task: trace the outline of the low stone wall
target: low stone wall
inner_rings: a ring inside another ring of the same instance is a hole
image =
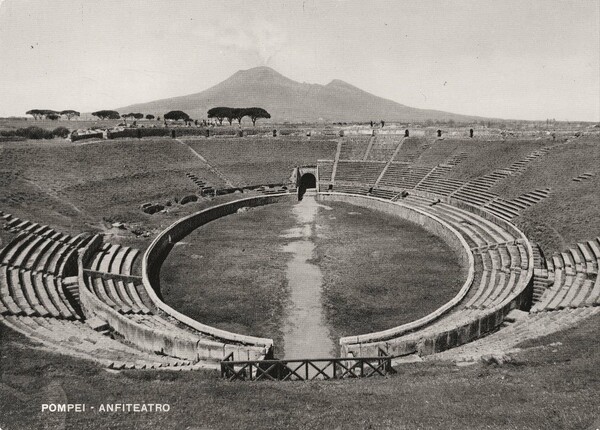
[[[97,139],[101,139],[105,138],[103,132],[96,132],[98,133],[77,134],[72,133],[70,137],[72,142],[79,141],[79,140],[92,139],[96,138]]]
[[[235,213],[239,209],[245,207],[256,207],[281,201],[295,199],[295,195],[286,193],[246,198],[212,207],[178,220],[158,235],[147,249],[142,260],[142,281],[148,295],[157,308],[190,327],[224,342],[233,342],[240,345],[256,346],[271,350],[273,343],[272,339],[241,335],[212,327],[201,323],[190,318],[167,305],[160,299],[160,286],[159,279],[161,266],[176,242],[182,239],[199,227],[209,222],[227,215]]]
[[[457,230],[441,219],[420,209],[397,202],[395,203],[388,200],[372,197],[339,193],[319,193],[318,198],[322,201],[339,201],[387,213],[417,224],[429,232],[441,238],[457,253],[463,266],[467,268],[467,277],[460,290],[454,298],[433,312],[418,320],[383,331],[356,336],[350,336],[339,339],[342,350],[342,356],[347,355],[350,345],[382,341],[395,338],[418,329],[438,319],[457,305],[465,296],[471,288],[474,276],[474,262],[472,253],[467,243]]]
[[[413,354],[428,355],[458,346],[483,336],[497,329],[502,323],[506,315],[515,308],[523,309],[529,307],[533,285],[533,251],[531,245],[523,233],[513,225],[505,221],[501,220],[479,208],[467,204],[463,204],[458,206],[478,214],[504,228],[523,241],[527,248],[529,263],[528,270],[523,280],[519,280],[519,285],[514,293],[503,302],[466,322],[455,324],[449,321],[447,330],[425,335],[417,340],[403,340],[401,335],[417,331],[419,327],[424,327],[442,316],[449,308],[444,312],[440,312],[441,308],[420,320],[386,331],[359,336],[344,338],[340,340],[342,356],[376,356],[381,348],[392,356],[401,356]],[[386,203],[391,206],[407,206],[403,203],[390,201],[371,197],[354,195],[346,195],[346,199],[335,198],[335,193],[319,195],[322,200],[333,199],[354,204],[372,199],[379,203],[368,203],[364,206],[376,209],[384,206],[380,203]],[[418,216],[412,216],[409,220],[417,221],[426,219]],[[456,306],[460,301],[456,296],[453,300]],[[389,209],[385,212],[394,214],[395,209]],[[410,208],[414,211],[423,212],[419,208]],[[453,203],[453,199],[442,199]],[[393,330],[397,330],[395,335],[391,336]],[[404,209],[400,209],[399,213],[404,214]],[[402,328],[411,326],[407,331]],[[441,237],[449,237],[447,233]]]

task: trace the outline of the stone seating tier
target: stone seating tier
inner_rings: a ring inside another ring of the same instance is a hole
[[[145,352],[115,340],[103,333],[93,330],[84,323],[77,321],[58,320],[51,318],[14,316],[1,317],[0,320],[19,332],[38,341],[51,350],[76,357],[93,360],[109,368],[118,369],[140,369],[191,370],[195,367],[191,361]]]
[[[600,243],[598,238],[591,241],[579,243],[574,247],[564,252],[555,254],[547,259],[548,275],[548,283],[541,296],[532,308],[532,312],[538,312],[561,309],[600,305],[600,279],[598,275],[598,268],[600,264]]]

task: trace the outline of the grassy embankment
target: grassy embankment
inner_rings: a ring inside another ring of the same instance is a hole
[[[462,139],[454,141],[450,140],[445,144],[456,144],[456,153],[463,152],[467,154],[467,158],[458,165],[450,172],[449,177],[455,179],[464,180],[468,180],[491,173],[493,170],[507,168],[513,163],[522,159],[534,151],[556,142],[544,139],[536,140],[496,140],[488,141],[478,140]]]
[[[316,165],[317,159],[334,159],[337,144],[335,140],[322,137],[282,137],[276,138],[248,137],[241,139],[192,139],[186,140],[193,148],[205,157],[210,164],[216,167],[235,182],[241,185],[251,185],[287,182],[295,166]]]
[[[7,143],[0,145],[2,157],[0,168],[0,202],[2,209],[22,217],[69,229],[85,228],[94,225],[104,219],[131,222],[145,222],[153,218],[141,212],[139,205],[151,201],[163,202],[198,192],[197,187],[185,176],[185,172],[191,172],[217,185],[222,182],[214,175],[183,145],[170,139],[145,139],[140,141],[132,139],[82,144],[73,144],[62,141]]]
[[[327,382],[293,383],[230,383],[219,380],[216,372],[189,372],[177,373],[146,371],[109,372],[89,362],[29,348],[31,341],[0,325],[0,427],[8,429],[64,428],[69,429],[123,428],[132,429],[238,429],[242,428],[271,429],[275,428],[308,429],[334,428],[415,429],[461,428],[468,429],[585,429],[598,427],[600,385],[596,371],[600,365],[600,351],[590,339],[595,339],[600,317],[596,316],[575,328],[528,344],[531,348],[517,355],[513,363],[501,367],[478,364],[468,367],[423,363],[402,366],[399,373],[393,377]],[[172,409],[167,413],[98,413],[91,410],[90,406],[117,402],[132,403],[138,402],[168,403]],[[41,403],[87,403],[86,413],[50,414],[41,412]]]
[[[491,190],[506,198],[512,198],[537,188],[552,188],[551,194],[548,198],[526,210],[515,221],[529,238],[539,243],[546,254],[559,251],[578,242],[591,239],[600,235],[600,137],[596,136],[572,139],[569,144],[554,149],[538,162],[534,162],[522,175],[507,179]],[[576,182],[571,179],[587,172],[596,174],[591,178],[581,182]]]

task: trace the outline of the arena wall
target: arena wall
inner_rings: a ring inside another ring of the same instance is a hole
[[[318,199],[324,202],[331,201],[343,202],[387,213],[417,224],[429,232],[439,237],[447,243],[458,255],[461,263],[467,270],[467,277],[461,288],[455,297],[433,312],[418,320],[384,331],[362,335],[345,337],[339,340],[341,345],[356,343],[371,342],[376,340],[393,338],[409,332],[417,330],[437,319],[452,309],[465,297],[472,285],[474,276],[474,260],[473,255],[466,241],[453,227],[434,215],[401,203],[393,203],[387,200],[371,197],[338,193],[318,193]]]
[[[202,338],[190,332],[189,336],[182,336],[173,334],[166,329],[160,330],[155,327],[147,327],[134,321],[126,315],[121,314],[103,302],[86,287],[84,276],[86,272],[84,266],[96,251],[101,247],[102,241],[100,236],[95,236],[89,244],[80,252],[78,260],[78,278],[81,307],[87,318],[97,318],[107,323],[111,328],[126,340],[142,350],[166,355],[195,362],[202,361],[218,361],[226,357],[229,353],[233,353],[236,360],[255,360],[264,358],[266,351],[264,347],[258,347],[226,344],[222,342]],[[157,305],[154,311],[159,310]]]
[[[453,323],[449,320],[447,329],[425,335],[418,339],[403,340],[401,336],[423,328],[442,317],[461,301],[467,293],[473,278],[473,256],[462,236],[463,251],[458,254],[464,256],[466,248],[471,258],[469,264],[471,268],[469,278],[457,296],[452,300],[432,313],[421,319],[389,330],[357,336],[351,336],[340,339],[341,356],[376,356],[381,348],[391,356],[401,356],[413,354],[427,355],[461,345],[485,335],[497,329],[510,311],[516,308],[525,309],[531,304],[533,265],[529,264],[524,284],[503,302],[472,318],[466,322]],[[335,193],[319,193],[319,199],[323,201],[341,201],[366,207],[397,215],[419,224],[429,231],[439,236],[456,250],[456,235],[461,236],[456,230],[446,229],[443,225],[450,226],[438,218],[421,210],[402,203],[366,196]],[[524,234],[513,225],[471,205],[458,204],[456,205],[479,215],[505,228],[526,244],[529,262],[533,262],[533,249]]]
[[[238,343],[244,345],[253,345],[270,349],[273,344],[272,339],[241,335],[212,327],[201,323],[186,316],[167,305],[160,299],[160,270],[161,266],[176,242],[182,239],[199,227],[221,217],[232,214],[241,208],[248,207],[255,207],[287,200],[294,200],[296,196],[288,193],[263,196],[251,197],[230,202],[209,208],[178,220],[156,237],[144,254],[142,261],[142,281],[148,295],[157,308],[174,318],[202,333],[212,336],[219,340]]]

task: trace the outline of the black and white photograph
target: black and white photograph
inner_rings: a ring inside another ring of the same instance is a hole
[[[597,0],[219,0],[0,0],[0,430],[132,430],[387,429],[600,430],[600,4]]]

